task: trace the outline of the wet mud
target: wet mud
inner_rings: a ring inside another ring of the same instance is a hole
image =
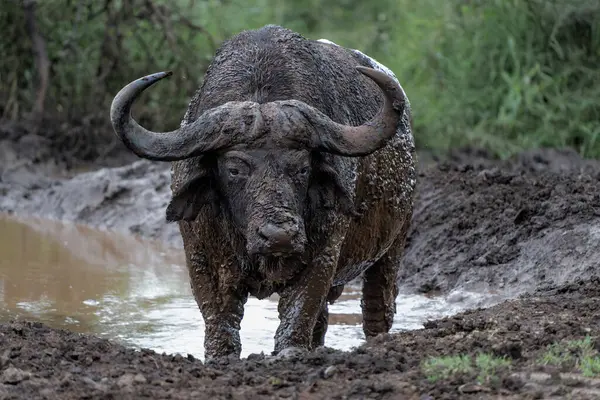
[[[600,330],[600,280],[595,279],[543,291],[523,299],[509,301],[485,310],[475,310],[428,323],[424,329],[377,337],[354,351],[344,352],[323,348],[307,355],[278,360],[255,354],[239,361],[206,366],[193,356],[158,354],[150,350],[135,351],[96,337],[51,329],[40,323],[14,322],[0,324],[1,369],[0,398],[95,399],[123,398],[222,399],[267,399],[280,398],[303,399],[539,399],[597,399],[600,394],[600,379],[585,376],[579,372],[541,364],[539,360],[551,343],[580,338]],[[478,371],[466,372],[433,382],[421,366],[430,357],[461,354],[475,356],[481,352],[510,360],[510,366],[493,372],[482,381]],[[600,342],[592,341],[593,346],[600,347]]]
[[[478,398],[561,398],[586,399],[600,398],[600,371],[593,377],[585,377],[577,368],[553,367],[538,362],[548,345],[556,341],[580,339],[590,334],[594,350],[599,350],[600,306],[600,161],[583,160],[571,150],[533,150],[504,161],[491,159],[485,152],[470,149],[457,151],[440,161],[422,152],[414,216],[400,278],[401,292],[448,293],[457,289],[509,293],[514,299],[486,309],[476,309],[455,316],[426,323],[424,329],[381,336],[350,353],[325,349],[289,360],[277,360],[255,354],[241,361],[209,366],[192,357],[133,350],[98,338],[54,329],[39,323],[16,321],[0,323],[0,398],[336,398],[463,399]],[[181,248],[176,225],[164,223],[164,210],[169,199],[170,172],[168,164],[135,161],[68,169],[44,149],[43,141],[34,137],[19,141],[0,137],[0,212],[65,220],[160,240],[176,248]],[[428,357],[483,352],[511,359],[510,366],[494,373],[492,379],[481,382],[476,372],[463,373],[432,382],[421,366]]]
[[[154,162],[132,158],[123,150],[110,158],[88,162],[73,157],[64,159],[64,154],[53,148],[51,140],[45,137],[27,133],[6,125],[0,125],[0,212],[25,216],[35,216],[85,224],[98,228],[133,234],[152,239],[157,239],[174,247],[183,248],[177,225],[165,223],[165,209],[170,198],[170,164]],[[15,138],[15,131],[23,134]],[[63,154],[60,158],[55,154]]]
[[[516,295],[533,290],[540,286],[559,285],[581,277],[588,277],[600,267],[600,162],[582,159],[572,150],[538,150],[523,153],[505,162],[492,160],[483,152],[471,151],[458,152],[443,162],[424,164],[421,169],[413,219],[400,280],[405,290],[410,288],[424,292],[445,292],[457,288],[465,290],[501,290]]]

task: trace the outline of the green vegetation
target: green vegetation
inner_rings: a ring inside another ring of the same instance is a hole
[[[458,356],[432,357],[425,361],[422,366],[422,371],[430,382],[435,382],[443,379],[447,379],[458,374],[468,374],[473,370],[471,358],[467,355]]]
[[[479,353],[475,360],[475,364],[478,371],[477,379],[479,383],[486,383],[493,382],[497,379],[495,375],[497,371],[508,368],[511,363],[509,359],[496,357],[483,353]]]
[[[281,24],[312,38],[327,38],[345,46],[360,49],[394,70],[411,99],[417,145],[439,151],[468,144],[487,147],[500,156],[506,157],[523,148],[571,146],[584,155],[600,158],[600,3],[596,0],[383,0],[376,2],[353,0],[248,0],[50,0],[38,1],[35,9],[23,7],[32,0],[0,0],[0,27],[4,35],[0,48],[0,118],[18,120],[31,114],[88,128],[113,139],[107,116],[112,97],[126,82],[152,72],[173,69],[173,77],[150,90],[135,110],[136,117],[158,129],[170,129],[177,126],[216,49],[223,40],[244,29],[256,28],[269,23]],[[37,35],[45,45],[47,67],[42,57],[33,57]],[[44,71],[48,72],[47,91],[43,84]]]
[[[538,360],[539,363],[545,365],[552,365],[568,369],[578,369],[585,377],[593,377],[600,376],[600,356],[594,345],[590,336],[586,336],[585,339],[560,342],[554,343],[548,346],[547,349]]]
[[[444,379],[452,378],[458,375],[476,373],[478,383],[483,384],[495,383],[497,372],[510,366],[510,360],[493,356],[485,353],[481,353],[476,356],[474,360],[468,355],[463,355],[439,357],[431,357],[424,361],[422,365],[422,371],[430,382],[435,382]]]
[[[421,370],[427,380],[433,383],[441,380],[454,379],[462,375],[470,377],[476,376],[477,383],[484,385],[493,385],[498,383],[498,373],[511,367],[511,359],[496,357],[486,353],[479,353],[474,358],[468,355],[457,355],[437,357],[429,357],[421,363]],[[589,335],[582,339],[551,343],[546,349],[534,362],[539,365],[552,365],[567,371],[576,371],[587,377],[600,377],[600,353]]]

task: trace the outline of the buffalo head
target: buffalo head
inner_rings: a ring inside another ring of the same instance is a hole
[[[167,221],[193,221],[206,203],[216,204],[230,214],[237,229],[245,238],[248,253],[255,255],[295,255],[303,253],[306,242],[305,221],[308,214],[319,207],[337,204],[346,212],[352,212],[352,201],[335,169],[329,162],[331,155],[354,156],[365,156],[381,148],[394,136],[405,107],[405,97],[401,88],[390,76],[376,70],[364,67],[356,67],[360,72],[374,81],[383,92],[385,100],[382,107],[372,120],[360,126],[348,126],[336,122],[312,106],[297,100],[274,101],[262,104],[249,101],[232,101],[206,111],[194,121],[172,132],[153,132],[142,127],[131,117],[131,106],[138,96],[148,87],[172,73],[166,72],[152,74],[129,83],[115,96],[111,108],[111,122],[116,133],[128,148],[140,157],[161,161],[175,161],[198,157],[197,169],[192,172],[190,179],[174,192],[172,200],[167,209]]]

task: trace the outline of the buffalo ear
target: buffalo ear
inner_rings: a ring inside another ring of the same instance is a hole
[[[213,180],[210,171],[206,168],[199,168],[178,190],[174,192],[171,200],[166,209],[166,218],[167,222],[188,221],[194,221],[205,205],[215,205],[217,201],[217,194],[213,184]]]
[[[310,209],[313,213],[320,208],[337,211],[350,216],[357,216],[351,195],[342,183],[339,175],[333,166],[326,162],[324,158],[319,158],[314,165],[309,192]]]

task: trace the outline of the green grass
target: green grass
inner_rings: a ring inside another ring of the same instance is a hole
[[[427,380],[431,382],[452,378],[462,374],[468,374],[477,373],[477,383],[484,384],[494,383],[497,379],[496,372],[510,367],[510,360],[493,356],[485,353],[480,353],[474,359],[468,355],[461,355],[438,357],[431,357],[423,362],[421,369]]]
[[[554,343],[548,346],[545,352],[539,357],[538,362],[543,365],[551,365],[567,369],[578,369],[585,377],[595,377],[600,376],[600,356],[594,345],[590,336],[586,336],[584,339],[559,342]]]
[[[411,100],[417,146],[439,152],[458,146],[473,145],[486,147],[500,157],[507,157],[523,149],[538,147],[572,147],[585,156],[600,157],[600,5],[597,0],[383,0],[376,2],[353,0],[211,0],[197,1],[137,0],[93,1],[48,0],[38,3],[38,24],[47,44],[51,64],[50,85],[46,101],[46,112],[63,120],[95,127],[112,137],[107,115],[112,98],[125,83],[149,73],[169,69],[175,72],[170,79],[153,87],[136,106],[134,111],[139,120],[157,129],[171,129],[177,126],[215,51],[222,41],[240,31],[274,23],[294,29],[310,38],[327,38],[345,46],[360,49],[394,70]],[[30,110],[35,99],[36,71],[20,1],[2,0],[0,57],[0,117],[19,120]]]
[[[489,148],[503,158],[525,148],[570,146],[586,156],[600,156],[600,105],[596,100],[600,94],[600,3],[586,0],[496,0],[467,2],[424,0],[411,8],[403,8],[402,21],[394,27],[390,41],[403,44],[395,48],[395,57],[386,60],[402,79],[413,104],[418,142],[423,146],[441,150],[458,145],[473,144]]]
[[[465,374],[470,373],[473,369],[471,358],[467,355],[460,355],[456,356],[436,357],[429,358],[422,364],[422,370],[426,376],[428,381],[433,382],[449,378],[458,374]]]
[[[502,358],[489,355],[490,354],[481,353],[477,355],[475,361],[475,365],[477,369],[478,373],[477,379],[480,384],[483,384],[497,381],[496,373],[497,371],[509,368],[511,364],[510,360],[506,358]]]
[[[477,383],[484,385],[495,385],[498,381],[498,373],[511,368],[511,360],[503,357],[498,357],[485,353],[480,353],[473,357],[466,355],[456,355],[436,357],[429,357],[421,363],[421,370],[427,380],[433,383],[442,380],[454,379],[462,375],[476,376]],[[564,370],[578,372],[587,377],[600,378],[600,353],[596,350],[593,340],[589,335],[581,339],[556,342],[549,345],[545,350],[534,362],[538,365],[550,365],[558,367]]]

